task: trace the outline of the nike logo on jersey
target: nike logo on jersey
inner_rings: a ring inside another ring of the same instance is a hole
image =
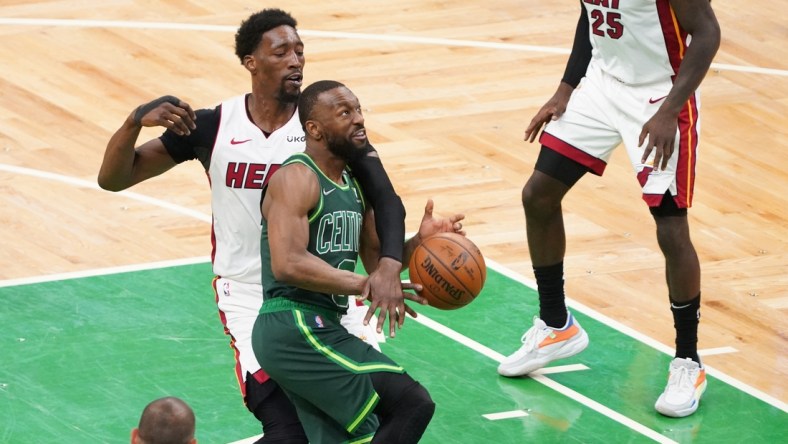
[[[654,98],[650,98],[649,101],[650,104],[654,104],[666,98],[668,96],[666,95],[655,99]]]
[[[233,137],[230,142],[233,145],[242,144],[250,141],[253,139],[237,140]]]
[[[336,188],[331,188],[333,189],[323,189],[322,192],[324,196],[327,196],[336,190]]]

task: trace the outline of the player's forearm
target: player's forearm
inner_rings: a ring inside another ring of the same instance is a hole
[[[134,122],[130,115],[123,124],[113,135],[108,142],[98,176],[98,183],[101,188],[111,191],[119,191],[127,188],[133,184],[132,179],[133,175],[134,163],[136,155],[135,148],[135,144],[140,133],[142,127]]]
[[[405,234],[405,226],[404,221],[406,213],[400,197],[396,193],[379,157],[375,154],[366,156],[351,164],[354,174],[358,179],[364,193],[374,209],[376,215],[375,220],[375,225],[380,241],[380,256],[393,258],[398,261],[402,261],[402,244]]]
[[[323,293],[346,295],[360,295],[367,278],[354,272],[334,268],[321,259],[309,253],[304,254],[290,255],[285,261],[277,262],[275,259],[272,263],[272,269],[275,279],[286,284],[307,290]]]

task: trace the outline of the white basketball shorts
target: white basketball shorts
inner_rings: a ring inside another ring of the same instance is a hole
[[[540,138],[541,144],[588,167],[593,174],[602,175],[614,149],[623,142],[635,173],[643,191],[643,198],[650,207],[659,206],[666,191],[670,192],[679,208],[691,207],[695,177],[695,167],[700,126],[699,111],[700,106],[699,95],[696,91],[684,106],[678,118],[674,151],[664,171],[653,169],[654,151],[645,163],[640,163],[644,149],[638,146],[639,137],[643,126],[655,113],[673,86],[671,81],[642,85],[628,85],[603,72],[592,62],[586,76],[571,97],[565,113],[558,119],[547,124]]]

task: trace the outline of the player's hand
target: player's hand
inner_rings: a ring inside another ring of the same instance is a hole
[[[366,326],[375,313],[380,309],[376,331],[381,334],[386,320],[389,319],[389,337],[395,337],[397,327],[402,328],[407,313],[416,318],[417,313],[405,303],[406,299],[422,304],[426,304],[426,300],[420,296],[404,290],[422,291],[421,285],[400,281],[400,272],[403,266],[400,262],[388,257],[380,258],[378,267],[369,276],[360,296],[362,300],[370,300],[370,305],[363,322]]]
[[[533,142],[543,126],[551,120],[556,120],[562,116],[566,109],[570,97],[574,88],[565,83],[561,82],[556,92],[542,107],[532,119],[525,131],[524,140],[529,142]]]
[[[131,117],[136,124],[140,126],[149,127],[161,126],[171,130],[181,136],[190,134],[191,130],[195,129],[196,114],[189,104],[173,96],[163,96],[148,103],[141,105],[133,112]]]
[[[645,165],[653,150],[654,154],[653,168],[656,170],[665,170],[673,153],[675,140],[677,129],[677,116],[669,112],[658,110],[653,117],[645,123],[640,134],[638,146],[642,147],[644,151],[640,162]]]
[[[458,213],[453,215],[448,218],[437,218],[433,216],[434,204],[433,199],[428,199],[424,210],[424,214],[419,228],[418,235],[422,240],[435,234],[443,232],[453,232],[464,236],[467,234],[463,229],[463,225],[461,221],[465,219],[464,214]]]

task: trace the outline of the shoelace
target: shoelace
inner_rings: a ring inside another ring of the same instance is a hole
[[[694,381],[689,368],[684,366],[677,366],[679,367],[674,367],[670,373],[668,384],[669,388],[677,388],[681,389],[694,390]]]
[[[534,325],[527,331],[522,335],[521,340],[526,350],[531,351],[537,348],[538,344],[542,342],[542,340],[550,334],[550,328],[540,328]]]

